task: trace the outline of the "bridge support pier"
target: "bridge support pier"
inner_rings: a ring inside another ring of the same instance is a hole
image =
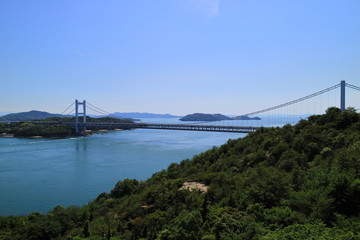
[[[79,134],[79,122],[78,118],[80,114],[81,115],[83,116],[83,121],[82,128],[85,133],[86,129],[86,101],[80,102],[76,99],[75,102],[75,130],[76,134]],[[83,107],[83,111],[81,112],[79,112],[79,105],[82,105]]]
[[[340,107],[341,111],[344,111],[345,109],[345,89],[346,85],[345,80],[342,80],[340,84],[341,90],[340,103]]]

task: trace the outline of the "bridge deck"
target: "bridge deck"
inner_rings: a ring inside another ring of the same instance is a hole
[[[150,129],[176,130],[197,131],[203,131],[222,132],[245,133],[256,131],[260,127],[242,126],[231,126],[209,125],[199,125],[177,124],[170,124],[148,123],[118,123],[96,122],[86,122],[86,129],[92,130],[103,129],[136,129],[134,128]],[[51,122],[35,121],[31,123],[42,125],[50,125],[63,124],[73,126],[75,126],[75,122]],[[83,126],[83,123],[79,123],[79,127]]]

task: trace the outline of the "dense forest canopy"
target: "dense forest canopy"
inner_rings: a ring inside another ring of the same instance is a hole
[[[40,120],[36,120],[36,122],[56,122],[59,124],[49,125],[42,125],[34,124],[34,122],[26,122],[0,123],[0,134],[12,134],[16,137],[29,137],[33,136],[50,137],[55,137],[59,138],[72,136],[76,135],[75,130],[73,126],[69,126],[63,123],[70,122],[75,122],[75,117],[53,117]],[[108,117],[98,118],[87,117],[85,119],[89,122],[115,123],[135,123],[130,119],[121,119]],[[83,117],[79,117],[79,123],[83,122]]]
[[[189,160],[171,164],[168,169],[156,173],[146,181],[138,181],[134,179],[125,179],[118,182],[110,193],[101,193],[96,200],[82,207],[56,207],[47,214],[33,213],[28,216],[10,216],[0,218],[0,239],[114,239],[150,239],[167,240],[184,239],[205,240],[250,239],[263,240],[278,239],[282,240],[325,239],[344,239],[351,240],[360,239],[360,116],[352,108],[342,112],[336,108],[329,108],[325,114],[312,116],[307,120],[303,120],[294,126],[287,125],[281,128],[262,128],[241,139],[230,140],[219,148],[215,147]],[[184,184],[193,182],[206,187],[201,190],[186,188]]]
[[[62,124],[52,125],[38,125],[28,122],[18,122],[14,123],[0,123],[0,134],[11,134],[15,136],[16,137],[30,137],[34,136],[49,137],[67,137],[75,135],[75,131],[73,127],[67,126]]]

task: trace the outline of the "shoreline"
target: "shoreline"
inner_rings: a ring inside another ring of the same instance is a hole
[[[0,137],[3,138],[15,138],[15,135],[14,134],[2,133],[1,135],[0,133]]]
[[[86,136],[96,134],[96,132],[101,132],[120,131],[125,131],[125,129],[100,129],[98,130],[87,130],[84,134],[80,135],[72,135],[64,137],[51,136],[49,137],[41,136],[37,135],[31,136],[15,136],[15,134],[4,133],[0,133],[0,138],[24,138],[43,139],[64,139],[74,137]]]

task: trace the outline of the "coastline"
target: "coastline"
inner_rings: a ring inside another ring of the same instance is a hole
[[[63,139],[80,136],[86,136],[96,134],[96,132],[101,132],[120,131],[125,131],[125,129],[100,129],[98,130],[87,130],[84,134],[80,135],[71,135],[63,137],[54,136],[50,136],[48,137],[36,135],[32,136],[15,136],[15,134],[4,133],[0,133],[0,138],[33,138],[38,139],[36,138],[53,139]]]
[[[15,138],[15,135],[14,134],[2,133],[1,135],[0,133],[0,137],[3,138]]]

